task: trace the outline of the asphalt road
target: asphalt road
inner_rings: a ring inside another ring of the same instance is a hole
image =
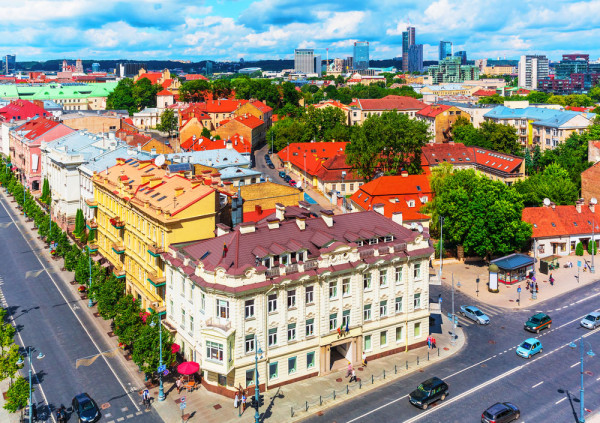
[[[461,352],[444,361],[426,368],[424,372],[411,375],[324,412],[323,416],[310,416],[306,422],[406,422],[445,422],[479,422],[484,409],[498,401],[515,403],[521,410],[521,422],[576,422],[579,415],[580,360],[579,337],[583,335],[598,355],[585,358],[585,408],[595,411],[600,410],[600,327],[593,332],[579,326],[579,322],[589,311],[598,310],[600,302],[600,280],[558,298],[535,304],[523,299],[523,310],[512,311],[475,303],[492,318],[489,326],[479,326],[465,318],[458,318],[467,336],[467,343]],[[448,382],[450,395],[444,402],[439,402],[424,412],[409,404],[407,395],[424,380],[436,375]],[[523,322],[537,311],[547,312],[553,319],[552,328],[543,331],[538,335],[523,331]],[[542,342],[543,352],[528,360],[518,357],[515,352],[516,346],[529,337],[538,337]],[[444,317],[451,305],[449,292],[443,290]],[[459,293],[455,294],[456,311],[463,302],[474,303]],[[432,297],[437,298],[438,287],[432,287]],[[578,348],[574,350],[567,345],[574,340]]]
[[[91,317],[83,311],[87,302],[74,295],[66,283],[50,270],[48,262],[33,249],[33,240],[38,232],[18,227],[13,211],[4,198],[0,196],[0,290],[3,301],[3,307],[7,307],[18,331],[16,339],[20,345],[33,347],[36,351],[32,354],[34,401],[38,407],[38,416],[46,414],[46,421],[54,421],[54,415],[48,419],[49,412],[62,404],[69,408],[72,399],[77,393],[86,392],[103,408],[100,420],[106,422],[160,422],[161,420],[153,410],[149,412],[142,411],[137,391],[139,383],[120,362],[121,358],[114,356],[100,356],[89,365],[76,368],[76,361],[81,358],[93,356],[100,352],[113,350],[115,345],[104,340]],[[38,361],[37,356],[40,351],[46,356]],[[71,416],[70,421],[76,421],[76,416]],[[25,371],[28,365],[26,360]]]

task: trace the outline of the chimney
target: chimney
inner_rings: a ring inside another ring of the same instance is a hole
[[[150,188],[153,188],[157,186],[162,183],[162,179],[158,177],[156,177],[150,180]]]
[[[216,229],[215,233],[217,237],[224,235],[230,232],[230,228],[227,226],[221,223],[220,223],[216,225]]]
[[[588,205],[589,209],[592,213],[595,213],[595,202],[590,201]]]
[[[321,217],[328,227],[332,227],[334,223],[333,218],[334,214],[332,210],[322,210],[321,213]]]
[[[278,229],[280,221],[276,217],[274,218],[270,218],[267,220],[268,228],[269,230],[274,229]]]
[[[239,224],[239,230],[241,234],[251,233],[255,232],[256,226],[255,227],[255,222],[244,222]]]
[[[255,213],[257,213],[259,215],[263,214],[262,213],[262,208],[259,204],[255,205]]]
[[[402,171],[401,174],[402,177],[408,177],[408,172],[406,171]]]
[[[384,215],[384,204],[382,203],[378,203],[373,205],[373,211],[374,211],[382,215]]]
[[[556,204],[553,202],[551,202],[550,205],[553,210],[555,209]]]
[[[285,206],[280,203],[277,203],[275,204],[276,208],[276,218],[281,221],[285,220],[284,219],[285,210]]]
[[[154,177],[154,174],[144,174],[140,176],[142,177],[142,179],[141,184],[142,182],[142,185],[147,183],[151,180],[150,179]]]
[[[403,217],[402,212],[394,212],[392,215],[392,220],[393,222],[398,224],[399,225],[403,225]]]
[[[299,207],[304,208],[302,209],[310,210],[310,203],[309,203],[305,201],[299,201]]]
[[[196,187],[201,184],[201,179],[197,178],[193,178],[195,179],[191,179],[191,187],[192,189]]]
[[[296,216],[296,223],[300,230],[303,231],[305,230],[306,226],[306,218],[302,216]]]
[[[175,195],[176,197],[181,195],[182,193],[183,195],[184,189],[184,188],[180,186],[179,186],[175,188]]]
[[[575,205],[577,212],[577,213],[581,213],[581,209],[582,203],[580,200],[577,200]],[[554,204],[553,202],[552,204]],[[554,209],[554,206],[553,207]]]

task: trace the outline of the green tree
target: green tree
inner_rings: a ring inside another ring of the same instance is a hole
[[[114,319],[114,333],[118,336],[119,341],[127,345],[133,345],[134,341],[139,337],[143,323],[140,315],[141,311],[139,301],[137,301],[130,295],[125,295],[119,299],[116,308],[116,313]]]
[[[79,238],[85,231],[85,220],[82,209],[77,209],[75,223],[75,228],[73,232],[74,235]]]
[[[282,84],[283,96],[283,104],[289,104],[296,107],[299,106],[299,101],[302,95],[296,90],[295,85],[289,82],[285,82]]]
[[[200,80],[196,80],[188,81],[182,84],[179,91],[181,100],[185,102],[200,102],[205,101],[207,94],[212,90],[210,83],[207,81],[198,79]]]
[[[64,266],[67,271],[73,271],[77,265],[81,254],[81,250],[77,246],[76,244],[71,245],[69,250],[65,253],[64,258]]]
[[[351,143],[346,146],[346,161],[359,175],[368,181],[372,180],[376,173],[380,171],[388,175],[397,175],[401,170],[405,170],[412,174],[417,174],[421,172],[420,160],[422,148],[431,137],[426,123],[418,120],[410,119],[407,115],[393,111],[368,117],[363,124],[352,131]]]
[[[578,256],[583,256],[584,252],[583,244],[580,242],[579,241],[576,245],[575,254]]]
[[[10,379],[11,383],[17,372],[22,366],[17,363],[21,356],[19,352],[19,346],[13,342],[12,344],[4,348],[0,352],[0,381],[7,379]]]
[[[159,328],[150,324],[155,324],[160,321],[157,314],[153,312],[146,319],[146,323],[141,326],[139,336],[134,340],[133,347],[132,360],[141,368],[144,373],[152,373],[156,372],[159,365],[160,351],[159,344]],[[171,348],[172,342],[172,336],[161,324],[162,336],[162,360],[163,364],[169,364],[173,362],[175,358]]]
[[[597,250],[598,242],[596,241],[590,241],[588,244],[588,250],[587,248],[588,253],[592,255],[596,255],[597,254]]]
[[[549,97],[547,101],[548,104],[553,104],[557,105],[566,106],[565,97],[563,96],[557,95],[553,95]]]
[[[515,183],[514,187],[523,197],[525,206],[532,207],[542,206],[544,198],[548,198],[555,203],[559,205],[574,204],[578,197],[578,189],[570,177],[569,173],[558,164],[554,163],[545,168],[543,172],[539,172],[522,181]]]
[[[132,95],[136,109],[139,111],[147,107],[151,108],[156,106],[156,95],[162,88],[159,84],[154,84],[147,78],[141,78],[133,84],[132,91]]]
[[[13,413],[23,408],[28,404],[29,394],[29,384],[27,380],[22,377],[18,377],[15,381],[9,388],[6,394],[7,400],[3,407],[5,409],[12,413]],[[36,389],[32,388],[32,392]]]
[[[473,126],[469,119],[462,116],[455,121],[451,128],[452,138],[453,142],[465,144],[463,145],[468,146],[478,146],[483,147],[483,144],[488,145],[484,139],[480,131]]]
[[[526,100],[533,104],[541,104],[548,103],[548,99],[552,96],[549,93],[537,91],[532,91],[526,96]]]
[[[171,109],[165,109],[161,115],[160,122],[157,126],[157,129],[162,132],[167,132],[170,139],[172,133],[176,131],[178,127],[178,120],[173,110]]]
[[[120,309],[118,306],[120,300],[125,294],[125,282],[111,274],[105,281],[99,284],[94,284],[94,297],[97,301],[98,311],[102,318],[106,320],[115,318]]]
[[[509,100],[511,99],[506,99],[498,94],[491,95],[493,96],[480,97],[478,101],[478,104],[503,104],[505,100]]]
[[[223,98],[229,98],[231,94],[231,81],[227,79],[218,79],[212,82],[212,91],[214,99]]]
[[[107,100],[106,108],[112,110],[128,110],[130,115],[138,111],[133,95],[133,79],[125,78],[120,81],[112,92],[108,95]]]
[[[520,152],[522,148],[518,141],[518,136],[513,126],[503,124],[499,124],[490,121],[486,121],[481,124],[481,126],[479,130],[484,141],[488,144],[488,148],[498,152],[510,154],[515,154]],[[482,144],[481,147],[485,147]]]
[[[88,285],[89,281],[89,253],[86,248],[85,251],[80,254],[77,263],[75,267],[75,279],[79,284],[84,285]]]
[[[301,142],[305,141],[305,126],[302,120],[289,118],[286,118],[279,121],[268,130],[267,135],[267,139],[270,140],[273,136],[274,149],[279,152],[289,144]]]
[[[600,84],[597,84],[590,90],[589,95],[594,101],[599,102],[600,102]]]
[[[40,199],[43,203],[49,204],[51,197],[51,193],[48,179],[44,178],[42,189],[42,193]]]

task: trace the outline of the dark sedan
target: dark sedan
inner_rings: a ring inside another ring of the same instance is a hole
[[[88,423],[95,422],[100,416],[99,410],[94,400],[86,393],[81,393],[74,397],[72,403],[73,411],[78,415],[79,422],[83,422]]]

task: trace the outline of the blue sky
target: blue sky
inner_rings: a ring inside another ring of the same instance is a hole
[[[417,43],[424,44],[424,59],[437,59],[437,45],[442,39],[454,42],[454,51],[467,50],[469,58],[501,57],[514,58],[526,53],[546,54],[557,61],[562,53],[587,52],[596,60],[600,54],[600,0],[589,1],[547,0],[445,0],[423,1],[401,0],[254,0],[214,0],[210,1],[178,0],[139,0],[134,2],[109,0],[1,0],[4,21],[0,27],[0,55],[15,53],[18,60],[73,59],[119,59],[226,60],[280,58],[292,58],[294,47],[315,48],[325,59],[325,48],[329,48],[329,58],[352,55],[352,43],[356,40],[370,40],[371,58],[390,58],[401,54],[401,34],[409,20],[416,27]]]

